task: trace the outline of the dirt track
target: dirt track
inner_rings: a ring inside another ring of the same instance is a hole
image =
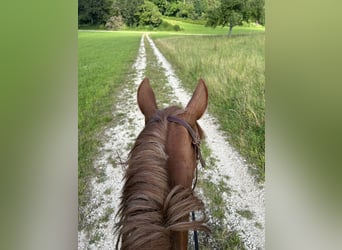
[[[115,126],[106,128],[103,134],[102,146],[99,150],[99,156],[94,164],[101,174],[91,181],[92,196],[86,209],[87,213],[86,223],[93,226],[89,233],[79,232],[78,241],[78,249],[114,249],[115,236],[113,229],[122,185],[121,181],[123,173],[120,160],[124,161],[127,157],[131,145],[144,125],[144,119],[140,112],[136,103],[136,90],[144,76],[146,65],[146,57],[143,36],[136,61],[133,66],[133,73],[128,79],[126,86],[119,96],[113,114],[117,122]],[[216,165],[215,169],[202,170],[202,178],[211,177],[212,182],[217,183],[224,181],[232,192],[222,194],[224,198],[226,211],[224,224],[228,230],[235,230],[247,249],[265,249],[265,212],[264,187],[255,183],[254,177],[249,174],[246,162],[229,144],[221,132],[214,118],[207,113],[199,122],[206,134],[206,142],[212,153],[211,157],[216,158]],[[149,45],[153,50],[157,60],[163,69],[176,99],[185,106],[191,96],[181,87],[181,83],[175,74],[171,66],[157,48],[151,39],[146,35]],[[253,214],[252,218],[247,219],[237,212],[248,209]],[[199,189],[199,196],[203,193]],[[203,196],[204,201],[208,200]]]

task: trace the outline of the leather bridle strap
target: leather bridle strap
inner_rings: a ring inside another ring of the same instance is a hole
[[[199,137],[188,123],[182,119],[179,118],[174,116],[168,116],[167,119],[168,121],[177,123],[181,125],[187,129],[190,134],[192,138],[192,141],[194,145],[198,145],[200,143],[200,139]]]
[[[174,122],[186,128],[191,136],[192,140],[192,143],[194,146],[196,156],[196,160],[199,160],[203,168],[207,167],[206,166],[205,162],[202,156],[200,146],[200,138],[189,124],[185,121],[175,116],[171,116],[171,115],[167,117],[167,120],[171,122]],[[197,166],[195,170],[196,172],[195,181],[193,185],[192,190],[194,190],[196,186],[197,182],[198,174]]]
[[[192,138],[192,144],[194,145],[196,157],[196,160],[200,160],[202,167],[205,167],[205,162],[202,156],[200,148],[200,138],[195,132],[189,124],[185,121],[177,117],[173,116],[168,116],[167,119],[168,121],[177,123],[177,124],[181,125],[187,129]],[[199,249],[198,243],[198,239],[197,230],[194,230],[194,236],[195,250]],[[196,174],[195,181],[193,185],[192,190],[194,190],[196,186],[197,183],[198,171],[196,166]],[[195,213],[196,212],[192,211],[192,219],[195,220]]]
[[[200,139],[199,135],[197,135],[190,125],[185,121],[177,117],[173,116],[168,116],[167,119],[168,121],[177,123],[177,124],[181,125],[187,129],[192,138],[192,144],[194,145],[196,154],[196,158],[198,161],[199,159],[202,166],[203,167],[205,167],[205,162],[202,156],[200,148]]]

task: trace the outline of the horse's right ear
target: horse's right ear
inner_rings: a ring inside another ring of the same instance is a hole
[[[148,121],[155,113],[157,109],[157,106],[155,96],[153,91],[150,85],[149,80],[148,78],[144,78],[140,85],[138,89],[137,98],[139,107],[141,111],[144,115],[145,117],[145,121]]]
[[[199,119],[204,113],[207,107],[208,103],[208,90],[205,83],[203,79],[200,79],[191,99],[187,105],[186,110],[186,115],[188,122],[193,123]]]

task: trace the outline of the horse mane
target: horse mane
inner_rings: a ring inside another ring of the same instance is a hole
[[[119,221],[116,225],[116,231],[118,238],[116,245],[117,250],[121,239],[121,249],[127,250],[134,249],[171,249],[170,231],[186,231],[192,229],[199,229],[206,230],[204,223],[206,219],[204,213],[204,205],[202,201],[194,195],[190,188],[185,188],[179,185],[170,190],[168,183],[168,175],[166,165],[168,157],[165,148],[167,137],[168,124],[167,117],[170,115],[176,115],[185,111],[177,107],[170,107],[160,111],[146,123],[145,127],[138,137],[129,155],[127,163],[128,167],[124,177],[124,184],[121,199],[121,203],[117,214]],[[204,215],[202,219],[197,221],[181,221],[181,219],[189,215],[190,211],[201,211]]]

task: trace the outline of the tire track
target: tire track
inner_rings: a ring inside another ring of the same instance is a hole
[[[90,202],[86,208],[87,213],[86,222],[89,227],[88,232],[80,231],[78,235],[78,249],[114,249],[115,237],[114,232],[115,216],[118,206],[121,193],[123,171],[119,159],[126,160],[130,147],[145,124],[136,102],[136,91],[138,86],[143,78],[146,67],[146,55],[143,35],[141,39],[140,46],[137,58],[132,68],[133,74],[129,76],[127,82],[118,97],[118,101],[115,106],[113,114],[116,124],[105,129],[102,140],[102,145],[99,149],[99,156],[94,163],[94,167],[101,173],[90,182],[92,192]],[[211,177],[212,182],[224,181],[232,191],[229,195],[223,194],[225,201],[226,211],[225,215],[226,219],[224,223],[228,230],[236,230],[247,249],[264,249],[265,234],[265,214],[264,187],[257,184],[248,172],[247,164],[229,144],[219,129],[217,121],[207,113],[199,122],[207,136],[206,142],[212,152],[212,156],[217,160],[215,169],[201,170],[205,179]],[[181,82],[177,77],[171,65],[161,53],[147,34],[147,40],[165,73],[166,77],[176,99],[185,106],[191,97],[181,86]],[[246,219],[237,212],[248,209],[253,213],[253,219]],[[255,227],[256,223],[261,226]]]

